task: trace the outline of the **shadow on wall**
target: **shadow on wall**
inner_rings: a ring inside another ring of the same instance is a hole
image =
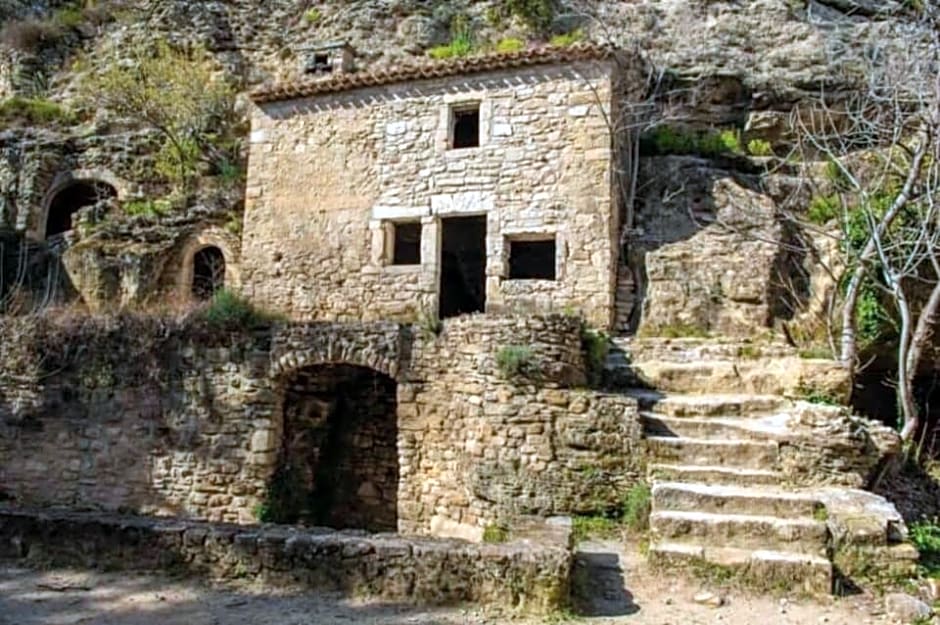
[[[279,447],[279,458],[264,507],[262,520],[380,531],[395,531],[397,527],[397,496],[399,480],[396,382],[387,375],[365,367],[341,364],[324,364],[305,367],[293,373],[282,383],[283,405],[283,432]]]

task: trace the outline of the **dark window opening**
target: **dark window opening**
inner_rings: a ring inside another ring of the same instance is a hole
[[[329,55],[327,54],[315,54],[313,62],[314,71],[318,73],[327,73],[331,72],[332,68]]]
[[[533,279],[556,280],[556,243],[554,239],[548,240],[526,240],[510,241],[509,266],[509,279],[517,279],[522,280]]]
[[[373,531],[397,531],[397,503],[399,471],[396,382],[386,375],[368,368],[343,364],[326,364],[301,369],[285,383],[282,444],[278,465],[269,489],[270,521],[285,523],[301,522],[340,529],[355,528]]]
[[[49,206],[46,223],[45,235],[47,239],[54,236],[73,230],[73,218],[75,213],[82,208],[96,204],[100,201],[116,197],[116,190],[108,184],[96,181],[79,181],[71,184],[59,191],[52,200]]]
[[[441,268],[439,312],[441,319],[464,314],[485,311],[486,265],[486,217],[482,216],[446,218],[442,220]]]
[[[456,149],[478,147],[480,144],[480,118],[479,107],[471,109],[459,109],[453,111],[453,138],[452,147]]]
[[[420,264],[421,260],[420,250],[421,244],[421,236],[422,228],[420,222],[411,222],[407,223],[397,223],[393,224],[394,235],[393,238],[393,247],[392,264],[397,265],[413,265]]]
[[[219,290],[224,287],[225,277],[225,260],[222,251],[217,247],[211,246],[200,250],[193,256],[193,270],[192,295],[198,300],[208,300]]]

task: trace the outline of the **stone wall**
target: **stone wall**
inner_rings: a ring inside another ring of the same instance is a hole
[[[297,433],[295,392],[313,385],[317,408],[343,400],[370,423],[340,433],[336,506],[322,519],[337,524],[481,538],[485,527],[531,513],[548,514],[609,508],[644,473],[640,426],[634,400],[574,387],[585,382],[580,320],[566,317],[466,317],[448,320],[439,335],[394,323],[358,324],[286,324],[249,333],[230,328],[209,328],[192,319],[181,322],[127,316],[73,320],[67,323],[7,319],[0,328],[0,493],[18,504],[133,511],[239,523],[254,521],[272,486],[280,461]],[[507,379],[497,365],[499,351],[508,345],[524,346],[530,352],[530,377]],[[381,385],[384,405],[395,404],[395,421],[376,422],[372,409],[363,407],[376,389],[356,387],[355,381]],[[336,371],[344,371],[337,384],[354,383],[352,387],[323,386]]]
[[[169,569],[221,579],[254,579],[280,587],[307,587],[322,591],[336,591],[356,597],[426,605],[455,604],[469,601],[483,604],[494,612],[549,613],[563,606],[567,600],[572,557],[570,546],[570,524],[560,519],[525,528],[507,544],[470,545],[459,541],[354,532],[335,532],[323,529],[298,529],[281,526],[237,526],[82,513],[19,511],[0,507],[0,558],[23,558],[35,565],[89,566],[120,570]]]
[[[593,325],[607,327],[612,323],[618,254],[619,212],[613,192],[612,138],[605,117],[612,103],[612,67],[607,61],[523,69],[432,81],[421,81],[264,105],[253,112],[242,259],[244,289],[249,296],[302,319],[364,319],[389,318],[412,321],[421,314],[437,315],[439,300],[442,218],[471,215],[486,215],[485,272],[486,311],[581,309]],[[556,280],[508,280],[509,240],[548,237],[556,241]],[[447,149],[451,108],[478,104],[480,148]],[[420,265],[392,265],[390,227],[404,221],[421,223]]]
[[[92,319],[80,326],[62,329],[43,323],[28,331],[25,322],[10,319],[2,325],[5,337],[16,337],[19,346],[4,340],[0,423],[0,491],[18,503],[133,511],[237,522],[254,520],[253,510],[262,499],[270,473],[271,424],[277,399],[268,376],[268,338],[230,332],[221,340],[150,319],[126,318],[116,321]]]

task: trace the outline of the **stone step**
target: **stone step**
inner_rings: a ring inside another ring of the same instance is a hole
[[[653,480],[660,481],[693,482],[707,484],[718,484],[750,486],[763,485],[775,485],[780,483],[784,477],[779,472],[767,470],[696,465],[666,464],[661,463],[648,465],[648,472]]]
[[[765,549],[807,554],[824,558],[828,552],[829,532],[825,522],[808,519],[779,518],[775,516],[740,514],[723,514],[694,511],[653,511],[650,516],[650,528],[652,540],[660,542],[746,549]]]
[[[771,417],[756,418],[672,417],[642,411],[640,415],[646,436],[669,436],[708,439],[715,438],[730,439],[734,438],[756,440],[765,440],[787,435],[787,426],[791,417],[785,413]]]
[[[801,592],[818,595],[832,593],[832,564],[827,558],[783,551],[756,550],[700,546],[665,542],[655,542],[650,545],[649,553],[650,561],[663,568],[672,568],[687,565],[699,565],[704,562],[728,568],[759,588],[767,590],[784,590],[790,592]]]
[[[731,394],[719,393],[697,394],[666,393],[645,389],[629,389],[625,393],[636,399],[642,411],[673,417],[689,417],[693,416],[712,417],[739,417],[762,416],[778,413],[791,405],[790,401],[780,396],[747,394]]]
[[[613,350],[627,354],[632,361],[654,360],[680,362],[718,360],[752,360],[760,358],[776,358],[793,356],[797,353],[793,347],[781,342],[751,341],[727,337],[696,338],[692,337],[679,338],[637,337],[616,337],[612,339]]]
[[[773,488],[759,488],[725,485],[712,485],[671,482],[659,482],[652,487],[652,511],[688,511],[721,514],[742,514],[794,519],[824,519],[826,514],[825,506],[818,498],[810,495]]]
[[[849,372],[834,361],[801,359],[796,357],[748,360],[701,360],[692,358],[682,361],[644,360],[630,359],[621,355],[607,359],[605,370],[605,383],[611,388],[637,387],[675,393],[710,394],[718,389],[730,393],[797,396],[807,380],[815,386],[840,398],[849,388]]]
[[[669,464],[704,465],[719,467],[732,467],[750,469],[773,469],[776,465],[778,453],[778,444],[772,441],[753,441],[737,439],[699,439],[680,437],[668,437],[655,436],[645,438],[651,461]]]

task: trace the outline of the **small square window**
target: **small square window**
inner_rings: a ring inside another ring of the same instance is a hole
[[[393,233],[392,265],[415,265],[420,264],[421,260],[420,247],[421,249],[421,237],[422,227],[420,222],[392,223]]]
[[[479,105],[471,107],[463,107],[458,109],[454,109],[452,113],[452,140],[451,147],[457,149],[478,147],[480,144],[480,112]]]
[[[545,280],[556,280],[556,243],[554,238],[539,240],[510,240],[509,259],[509,279],[526,280],[538,279]]]

